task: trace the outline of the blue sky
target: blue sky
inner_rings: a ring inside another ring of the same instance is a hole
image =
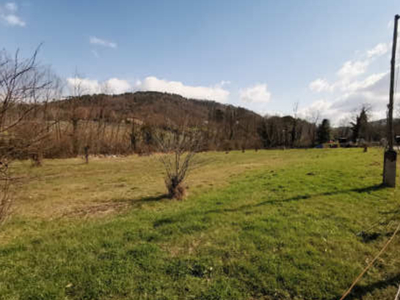
[[[354,110],[364,103],[371,104],[374,118],[384,117],[388,86],[389,55],[393,28],[392,21],[395,13],[400,13],[400,4],[397,0],[377,1],[373,0],[275,1],[195,0],[103,1],[43,1],[0,1],[0,46],[12,54],[18,47],[26,57],[42,42],[40,61],[51,66],[56,73],[65,80],[67,90],[79,82],[89,94],[104,91],[111,93],[140,90],[154,90],[174,92],[193,98],[204,98],[249,108],[260,113],[292,113],[294,103],[299,101],[299,115],[311,119],[317,112],[322,117],[329,117],[337,124],[349,118]]]

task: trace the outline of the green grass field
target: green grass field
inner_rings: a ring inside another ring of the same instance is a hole
[[[383,149],[370,149],[366,154],[360,149],[314,149],[300,150],[253,151],[224,153],[208,153],[199,155],[200,165],[192,171],[188,180],[189,196],[183,201],[165,199],[162,168],[155,157],[139,157],[94,159],[86,166],[81,159],[45,160],[43,168],[32,168],[29,162],[16,163],[14,175],[22,178],[15,185],[15,203],[12,216],[0,230],[0,299],[274,299],[338,299],[388,239],[398,222],[400,198],[397,189],[381,188]],[[397,254],[400,241],[397,237],[347,299],[394,299],[400,279],[400,259]]]

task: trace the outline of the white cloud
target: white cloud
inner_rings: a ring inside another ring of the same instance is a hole
[[[139,79],[133,87],[127,80],[116,78],[112,78],[101,82],[94,79],[75,77],[67,78],[68,91],[70,95],[97,94],[101,93],[112,94],[119,94],[129,92],[136,90],[147,91],[154,91],[178,94],[188,98],[210,100],[226,103],[228,101],[229,93],[230,92],[222,87],[228,83],[224,81],[211,87],[195,86],[188,86],[176,81],[168,81],[159,79],[155,77],[148,77],[141,81]]]
[[[349,60],[344,63],[340,69],[336,72],[337,80],[331,84],[325,79],[321,79],[319,78],[313,81],[309,85],[309,89],[314,92],[333,92],[338,90],[345,92],[353,91],[366,85],[372,84],[374,80],[378,80],[381,74],[375,74],[361,81],[357,80],[357,78],[366,73],[369,67],[374,61],[388,52],[389,48],[389,43],[379,43],[374,47],[364,52],[361,55],[364,59],[354,60]]]
[[[121,79],[116,78],[112,78],[102,82],[96,80],[85,78],[74,77],[72,78],[67,78],[67,82],[70,95],[98,94],[100,93],[113,94],[120,94],[132,91],[132,87],[128,81]]]
[[[231,83],[231,81],[227,81],[223,80],[218,84],[217,85],[221,87],[228,85],[232,84]]]
[[[371,116],[376,119],[385,118],[388,100],[389,86],[389,71],[370,73],[368,75],[368,68],[374,64],[384,70],[388,70],[388,62],[385,55],[388,51],[390,47],[390,43],[379,43],[374,47],[360,54],[362,58],[345,62],[336,74],[337,80],[330,84],[325,80],[321,79],[317,79],[309,84],[309,89],[316,92],[327,91],[331,91],[330,95],[327,99],[315,101],[301,111],[303,115],[308,115],[315,111],[320,111],[322,117],[329,118],[334,125],[338,125],[341,119],[348,119],[363,105],[369,105],[371,108]],[[399,97],[400,93],[394,96]]]
[[[381,56],[387,53],[389,48],[389,45],[385,43],[379,43],[373,48],[367,51],[367,56],[368,58],[377,57]]]
[[[5,9],[11,12],[15,12],[19,9],[18,8],[17,4],[13,2],[10,2],[5,4]]]
[[[332,103],[325,99],[319,99],[310,104],[309,106],[299,109],[298,113],[299,117],[310,120],[311,121],[315,121],[316,117],[319,116],[321,120],[321,118],[328,118],[330,119],[335,112],[331,110]]]
[[[256,112],[262,116],[269,117],[276,117],[274,116],[282,117],[287,115],[287,113],[281,111],[273,110],[261,109]]]
[[[112,42],[102,39],[93,36],[91,37],[90,37],[89,41],[91,44],[98,45],[111,48],[117,48],[117,44],[113,42]]]
[[[347,85],[342,87],[342,90],[346,92],[354,92],[358,90],[368,88],[368,87],[373,85],[384,77],[387,73],[388,72],[382,72],[384,73],[379,73],[373,74],[364,79],[365,80],[349,82]]]
[[[4,5],[4,7],[0,6],[0,20],[5,24],[9,26],[17,26],[24,27],[26,26],[26,22],[21,19],[22,18],[17,15],[18,8],[17,4],[13,2],[9,2]]]
[[[102,84],[103,86],[103,91],[106,93],[116,94],[120,94],[132,91],[132,87],[128,81],[116,78],[111,78]]]
[[[316,111],[320,112],[322,118],[329,118],[333,125],[337,126],[342,119],[350,119],[354,112],[359,109],[363,105],[367,105],[371,107],[371,119],[381,119],[386,117],[386,109],[389,97],[389,72],[374,73],[370,75],[363,80],[354,81],[349,83],[347,90],[335,95],[330,99],[316,100],[308,106],[302,109],[299,113],[300,116],[305,117],[309,116]],[[395,99],[400,99],[400,92],[396,92]]]
[[[255,102],[260,103],[265,103],[269,102],[271,98],[271,94],[268,90],[268,88],[267,84],[257,84],[253,86],[248,88],[242,89],[239,92],[240,96],[240,100],[246,102],[251,103]]]
[[[209,87],[201,86],[193,86],[185,85],[181,82],[177,81],[169,81],[151,76],[152,77],[147,77],[142,81],[138,81],[136,84],[137,89],[145,91],[154,91],[171,93],[180,95],[189,98],[204,100],[212,100],[223,103],[227,103],[230,92],[222,87],[228,83],[225,81],[223,81],[218,84]]]
[[[366,70],[370,62],[366,61],[348,61],[343,64],[343,65],[336,74],[343,80],[348,80],[365,73]]]
[[[67,78],[67,82],[69,91],[71,96],[77,96],[85,94],[96,94],[101,92],[101,86],[99,82],[97,80],[93,80],[85,78],[73,77],[75,78]]]
[[[18,26],[23,27],[27,24],[17,16],[12,14],[10,14],[2,17],[5,22],[9,25],[14,26]]]
[[[333,86],[330,85],[326,79],[316,79],[309,84],[309,89],[312,91],[316,92],[331,91],[333,87]]]

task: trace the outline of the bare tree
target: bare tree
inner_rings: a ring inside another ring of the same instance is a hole
[[[74,77],[69,87],[70,96],[68,100],[69,108],[69,121],[72,126],[71,138],[72,140],[72,153],[74,156],[78,156],[80,148],[80,142],[82,138],[79,135],[79,123],[81,119],[84,119],[83,115],[87,114],[80,105],[80,103],[83,97],[88,91],[85,89],[84,82],[81,78],[82,78],[76,70]]]
[[[351,130],[349,126],[350,122],[350,119],[346,116],[339,120],[338,133],[338,138],[345,138],[347,139],[350,135],[351,134],[350,132]]]
[[[184,182],[193,166],[196,153],[201,149],[203,133],[194,129],[192,130],[185,126],[181,129],[175,129],[165,132],[160,132],[154,135],[158,149],[162,154],[160,160],[164,167],[166,172],[165,182],[168,192],[168,197],[180,200],[184,198],[186,192],[186,188]]]
[[[293,104],[293,120],[291,136],[291,148],[295,147],[296,146],[296,142],[301,136],[301,132],[302,128],[297,125],[299,125],[298,114],[299,101],[298,101]]]
[[[35,91],[33,98],[35,109],[32,114],[28,116],[28,122],[24,122],[27,128],[23,128],[24,133],[32,136],[32,132],[36,136],[40,137],[37,142],[32,144],[29,150],[29,156],[30,154],[34,166],[42,166],[42,160],[44,156],[44,153],[54,146],[50,137],[54,126],[59,122],[58,116],[53,114],[52,119],[50,119],[49,112],[49,104],[61,98],[62,92],[62,88],[61,79],[55,75],[49,67],[47,67],[40,71],[42,78],[42,82],[46,83],[46,86]],[[24,139],[29,140],[29,135]]]
[[[43,99],[43,91],[49,88],[50,84],[43,68],[38,65],[36,60],[39,47],[30,58],[20,60],[18,50],[12,58],[5,50],[0,52],[0,222],[4,221],[7,215],[12,203],[9,191],[11,178],[9,173],[10,165],[13,159],[26,155],[46,135],[46,126],[35,126],[34,120]],[[29,127],[29,133],[24,135],[22,134]]]
[[[312,148],[313,147],[315,147],[317,140],[317,125],[319,121],[320,117],[320,112],[319,110],[315,110],[311,112],[307,118],[308,122],[312,125],[310,126],[309,127],[309,134]]]

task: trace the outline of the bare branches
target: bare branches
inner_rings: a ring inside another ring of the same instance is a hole
[[[32,147],[36,147],[35,153],[40,156],[41,147],[36,144],[43,140],[48,133],[49,124],[44,120],[37,117],[38,112],[55,92],[56,86],[51,84],[54,77],[50,70],[42,67],[37,62],[37,56],[40,48],[39,46],[30,58],[20,60],[18,50],[13,57],[7,54],[4,50],[0,52],[0,223],[4,221],[12,203],[9,191],[11,178],[8,171],[12,160],[30,152]]]
[[[29,113],[34,109],[34,105],[38,103],[41,99],[40,91],[44,90],[50,85],[51,81],[48,81],[43,71],[36,62],[39,49],[38,47],[31,58],[20,60],[18,50],[12,59],[5,51],[0,52],[0,133],[3,133],[18,123]],[[19,118],[13,119],[14,123],[7,119],[10,115],[14,116],[17,112],[18,108]]]
[[[166,173],[165,183],[168,190],[168,194],[170,198],[182,199],[185,194],[185,188],[183,185],[184,180],[186,179],[191,169],[194,162],[194,158],[197,152],[200,151],[203,140],[201,131],[196,129],[191,130],[185,126],[180,129],[174,129],[164,132],[160,132],[155,135],[155,138],[158,149],[162,154],[159,158],[165,169]]]

